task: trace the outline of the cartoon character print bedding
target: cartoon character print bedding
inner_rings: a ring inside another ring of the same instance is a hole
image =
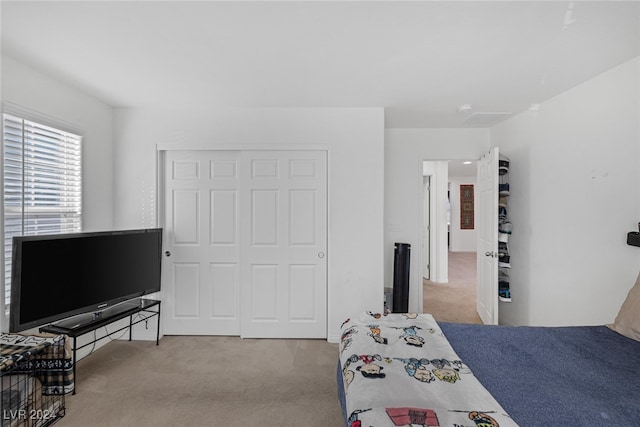
[[[474,427],[508,427],[517,425],[458,357],[432,316],[428,314],[405,314],[393,313],[384,315],[367,312],[358,317],[346,320],[342,326],[342,335],[339,349],[345,400],[348,427],[429,426]]]

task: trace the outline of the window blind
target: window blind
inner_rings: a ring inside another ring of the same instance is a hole
[[[13,115],[4,113],[3,118],[3,159],[4,225],[5,307],[9,308],[11,281],[12,237],[22,235],[55,234],[81,231],[82,222],[81,136],[75,134]]]

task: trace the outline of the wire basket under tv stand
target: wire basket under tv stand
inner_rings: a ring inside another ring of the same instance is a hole
[[[98,316],[96,313],[89,313],[88,317],[82,318],[78,321],[63,321],[47,325],[40,328],[40,332],[64,334],[72,338],[73,366],[73,375],[75,383],[73,394],[75,394],[78,385],[76,374],[77,351],[124,330],[129,329],[129,341],[132,341],[132,333],[133,325],[144,322],[157,315],[156,345],[159,345],[160,319],[160,300],[141,298],[136,298],[102,310]],[[129,324],[110,332],[103,336],[92,340],[78,347],[77,342],[78,337],[94,331],[129,316]],[[133,316],[141,312],[141,317],[134,320]]]

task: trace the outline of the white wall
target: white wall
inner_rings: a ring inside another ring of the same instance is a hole
[[[88,230],[107,230],[113,228],[113,148],[112,144],[113,128],[113,111],[111,107],[97,99],[87,95],[78,89],[39,72],[4,54],[2,60],[1,86],[2,100],[72,124],[83,131],[82,149],[83,183],[83,229]],[[6,320],[0,315],[0,330],[5,331]],[[79,352],[79,358],[83,357],[89,349]],[[0,276],[4,288],[4,276]],[[81,338],[79,345],[85,343]],[[108,341],[101,341],[101,345]]]
[[[491,143],[511,158],[509,215],[513,225],[513,234],[510,239],[512,304],[500,303],[500,321],[507,324],[556,325],[602,324],[612,322],[621,304],[636,278],[640,265],[640,248],[626,245],[626,232],[636,231],[640,215],[640,90],[639,85],[640,59],[636,58],[542,104],[538,112],[527,111],[491,129]]]
[[[412,254],[410,265],[410,292],[409,311],[422,312],[422,274],[419,261],[422,257],[421,248],[423,215],[422,214],[422,187],[423,161],[434,160],[462,160],[476,158],[489,150],[489,131],[485,129],[386,129],[385,134],[385,204],[384,273],[385,283],[391,284],[393,272],[393,242],[405,242],[411,244]]]
[[[477,198],[475,193],[477,189],[475,177],[449,177],[451,208],[450,241],[450,245],[449,249],[454,252],[475,252],[477,247],[476,222],[474,219],[474,229],[460,229],[460,185],[474,185],[474,213],[475,215],[477,204]]]
[[[115,114],[116,150],[115,224],[119,227],[149,226],[156,223],[155,207],[156,169],[156,148],[158,144],[175,148],[238,147],[300,146],[317,145],[328,147],[329,187],[328,312],[328,337],[330,341],[338,342],[340,325],[347,317],[365,310],[383,310],[383,253],[384,153],[384,114],[381,108],[274,109],[235,109],[195,111],[173,111],[169,109],[117,109]]]

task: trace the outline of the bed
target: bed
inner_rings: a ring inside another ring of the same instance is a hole
[[[346,427],[424,426],[481,427],[528,426],[640,426],[640,285],[636,282],[613,325],[564,327],[526,327],[477,325],[437,322],[428,314],[391,314],[361,313],[345,321],[342,328],[337,376],[339,398]]]

